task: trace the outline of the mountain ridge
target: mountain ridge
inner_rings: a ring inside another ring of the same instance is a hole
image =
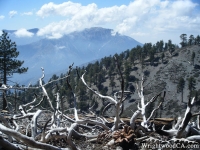
[[[76,31],[66,35],[58,39],[51,39],[43,38],[28,44],[21,45],[17,45],[17,49],[20,53],[19,58],[20,60],[24,60],[24,66],[29,68],[28,72],[24,75],[19,76],[24,76],[23,79],[30,79],[35,77],[32,75],[39,77],[41,73],[38,71],[40,67],[43,67],[47,73],[52,74],[56,73],[58,71],[66,69],[68,65],[74,62],[78,66],[90,62],[94,60],[100,59],[106,56],[113,55],[117,53],[120,53],[126,50],[142,44],[130,37],[116,33],[111,29],[107,29],[99,27],[95,27],[91,28],[88,28],[81,31]],[[18,77],[14,78],[19,82],[23,82]],[[35,32],[38,29],[30,29],[29,31]]]

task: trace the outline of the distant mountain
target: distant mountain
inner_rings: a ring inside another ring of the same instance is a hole
[[[24,66],[30,68],[26,74],[20,76],[16,75],[15,80],[19,82],[26,81],[30,81],[32,80],[37,81],[41,74],[40,68],[44,67],[46,73],[51,75],[55,73],[63,71],[63,73],[67,71],[68,66],[74,62],[75,66],[78,66],[85,63],[102,58],[106,56],[113,55],[142,44],[130,37],[116,33],[112,29],[108,29],[97,27],[86,29],[82,31],[77,31],[64,36],[59,39],[37,39],[35,35],[32,43],[22,45],[21,39],[23,42],[23,38],[15,39],[13,33],[16,31],[6,31],[10,33],[12,41],[19,41],[20,44],[17,43],[17,48],[20,53],[18,59],[25,61]],[[29,32],[37,33],[38,29],[30,29]]]

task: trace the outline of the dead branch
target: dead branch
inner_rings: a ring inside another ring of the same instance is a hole
[[[46,89],[45,90],[43,83],[42,85],[42,80],[45,76],[43,67],[42,69],[41,67],[43,75],[42,76],[39,80],[39,83],[43,91],[44,96],[46,96],[49,104],[51,108],[53,111],[54,113],[55,110],[52,104],[47,92]]]
[[[61,148],[57,148],[57,147],[51,145],[38,142],[33,139],[13,130],[6,127],[1,124],[0,125],[0,131],[4,133],[5,134],[9,135],[18,140],[21,141],[27,145],[31,147],[43,149],[54,150],[61,150]]]
[[[185,115],[179,128],[177,133],[176,138],[181,138],[182,136],[182,134],[189,122],[192,116],[191,109],[192,106],[194,102],[195,98],[194,96],[192,100],[189,99],[187,106],[187,108],[185,114]]]
[[[148,129],[148,125],[147,125],[149,121],[157,109],[159,109],[160,105],[161,107],[162,102],[160,103],[158,107],[151,112],[151,114],[148,119],[147,119],[145,115],[146,111],[146,107],[151,103],[153,103],[156,99],[157,101],[157,98],[162,94],[160,93],[155,96],[149,101],[145,104],[143,90],[144,90],[143,83],[144,85],[144,80],[142,75],[141,85],[140,86],[140,90],[138,84],[136,84],[139,98],[140,98],[140,103],[141,107],[140,107],[138,102],[138,110],[140,110],[143,120],[141,123],[141,125],[147,129]],[[165,96],[165,91],[164,93],[164,98]],[[137,113],[139,113],[138,111]]]
[[[5,139],[1,136],[0,135],[0,140],[1,146],[3,149],[12,150],[22,150],[22,148],[18,146],[16,146],[16,145],[11,143]]]

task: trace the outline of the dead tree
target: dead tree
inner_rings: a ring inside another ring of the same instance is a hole
[[[126,100],[126,96],[125,98],[124,93],[128,93],[126,94],[132,93],[129,91],[125,91],[124,88],[124,79],[121,72],[119,64],[116,58],[114,56],[117,66],[121,79],[121,91],[119,91],[114,93],[114,97],[109,96],[105,96],[96,91],[90,87],[89,87],[84,78],[84,76],[86,72],[80,77],[84,85],[90,90],[101,98],[103,98],[108,99],[110,103],[104,108],[108,108],[108,105],[114,105],[116,109],[115,113],[114,124],[113,129],[112,127],[113,132],[114,130],[118,130],[120,122],[121,122],[120,117],[121,110],[123,106],[123,102]]]
[[[39,79],[39,87],[14,87],[7,85],[1,85],[0,90],[18,89],[27,88],[42,88],[42,95],[38,103],[39,96],[35,94],[33,100],[28,103],[20,105],[18,114],[13,114],[9,117],[0,114],[0,140],[1,146],[5,149],[24,149],[28,148],[35,149],[63,150],[68,147],[74,150],[78,149],[74,140],[75,139],[85,138],[88,142],[97,141],[101,139],[109,138],[105,146],[110,146],[114,144],[121,144],[125,142],[128,145],[135,145],[135,143],[139,144],[142,142],[177,142],[193,143],[200,142],[200,123],[199,119],[200,113],[192,114],[191,109],[194,102],[194,98],[188,101],[187,108],[183,119],[179,117],[175,125],[169,130],[157,128],[153,125],[151,130],[149,129],[150,121],[156,111],[162,103],[161,101],[156,108],[154,108],[149,117],[146,116],[146,107],[151,103],[155,102],[158,97],[161,96],[161,92],[145,103],[145,100],[143,92],[144,88],[144,82],[143,77],[139,88],[137,84],[138,96],[141,98],[138,104],[138,108],[132,116],[130,120],[130,126],[124,123],[123,122],[122,129],[118,129],[121,122],[120,114],[123,110],[123,102],[127,99],[126,94],[130,94],[132,92],[124,90],[124,80],[118,63],[116,59],[117,66],[121,79],[121,91],[116,92],[113,97],[103,95],[89,87],[84,78],[85,73],[80,78],[85,86],[90,90],[100,97],[108,99],[110,103],[108,105],[114,105],[116,109],[113,127],[111,128],[106,125],[106,121],[104,117],[98,117],[94,115],[95,118],[90,118],[80,117],[77,110],[76,101],[76,94],[70,84],[69,79],[71,70],[73,65],[70,66],[67,75],[61,79],[65,79],[74,99],[74,113],[73,118],[59,109],[62,104],[59,89],[56,93],[56,104],[53,105],[45,87],[45,85],[42,81],[45,76],[44,70],[42,67],[42,75]],[[98,127],[104,132],[98,132],[94,134],[84,133],[79,132],[79,128],[87,128],[88,131]],[[46,99],[50,108],[49,110],[45,109],[40,109],[40,104]],[[136,126],[136,120],[141,114],[142,120],[141,125]],[[62,141],[63,146],[53,146],[54,141]],[[197,123],[190,122],[191,118],[197,115]],[[141,128],[153,134],[149,134],[140,130]],[[162,140],[165,135],[167,140]],[[156,133],[157,133],[156,137],[152,135]],[[165,91],[164,93],[163,99],[165,96]],[[44,118],[45,115],[49,117]],[[105,109],[108,109],[107,105]]]
[[[154,102],[161,94],[160,92],[159,94],[155,96],[145,104],[145,100],[143,92],[144,90],[144,85],[143,87],[144,82],[143,75],[142,77],[141,83],[140,88],[140,90],[138,84],[136,84],[139,98],[140,98],[140,107],[138,102],[138,109],[132,116],[130,120],[130,125],[132,129],[135,129],[135,121],[139,115],[142,115],[143,122],[142,120],[141,124],[142,126],[148,130],[149,130],[148,121],[149,123],[149,121],[152,117],[156,111],[157,110],[158,110],[162,103],[161,101],[157,108],[154,109],[151,113],[149,117],[147,119],[145,112],[146,114],[146,108],[149,104]],[[165,96],[165,91],[164,93],[164,98]]]

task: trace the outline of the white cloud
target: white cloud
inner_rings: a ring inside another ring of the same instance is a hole
[[[26,15],[29,16],[33,15],[33,12],[25,12],[23,13],[22,14],[22,15]]]
[[[10,18],[13,18],[17,13],[17,11],[13,10],[14,11],[10,11],[9,14]]]
[[[23,28],[20,29],[13,33],[18,37],[31,37],[35,34],[33,33],[32,33]]]
[[[0,20],[3,20],[5,17],[6,16],[0,15]]]
[[[46,36],[49,38],[59,38],[68,33],[78,30],[95,26],[107,27],[111,27],[117,32],[137,38],[141,39],[142,35],[144,38],[148,35],[159,36],[170,35],[167,33],[172,33],[173,37],[175,33],[179,34],[190,32],[191,30],[197,32],[195,33],[200,33],[200,28],[198,27],[200,23],[200,13],[194,11],[200,11],[196,9],[197,4],[189,0],[178,0],[174,1],[164,0],[134,0],[127,5],[115,6],[110,7],[100,8],[94,3],[84,6],[79,3],[74,3],[69,1],[59,4],[49,3],[44,5],[38,10],[36,14],[44,19],[48,18],[48,17],[57,15],[66,18],[58,22],[51,23],[44,27],[39,30],[38,35],[41,36]]]
[[[68,1],[69,2],[65,2],[61,4],[55,4],[52,2],[49,3],[42,6],[40,10],[36,13],[37,15],[43,18],[51,15],[61,15],[61,16],[76,15],[78,13],[79,13],[83,10],[81,9],[85,9],[85,10],[90,7],[96,7],[96,4],[90,4],[87,6],[83,6],[79,3],[75,3]]]

